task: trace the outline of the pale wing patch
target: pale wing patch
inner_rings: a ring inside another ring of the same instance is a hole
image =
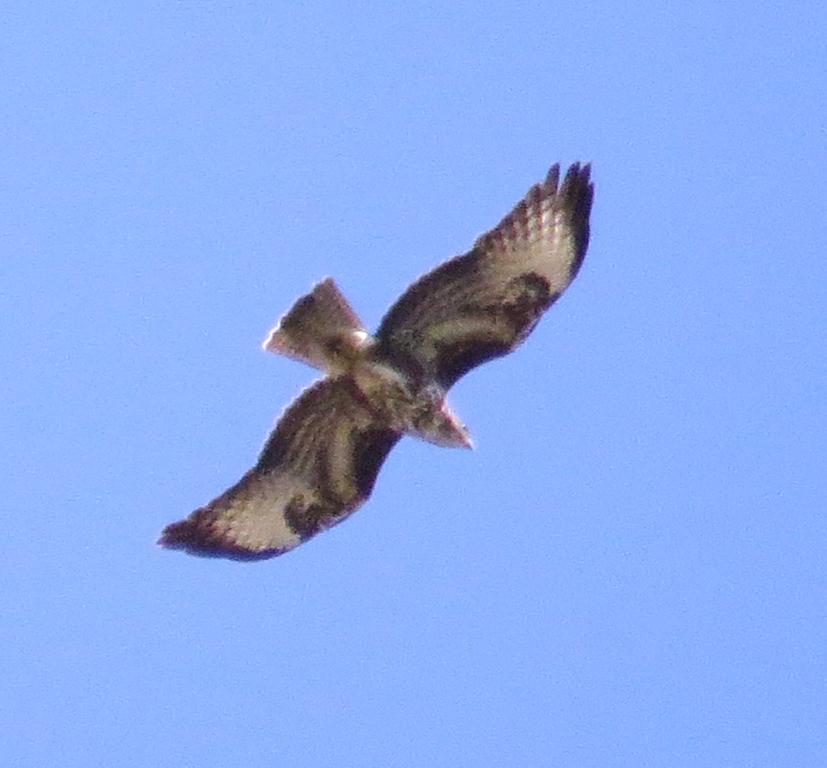
[[[274,472],[251,480],[249,489],[232,500],[222,512],[225,528],[225,536],[236,545],[252,552],[272,550],[287,551],[301,543],[301,537],[288,524],[283,511],[294,499],[308,493],[307,486],[284,473]]]
[[[559,293],[566,288],[573,278],[576,271],[573,267],[578,258],[578,235],[583,236],[582,230],[587,221],[591,198],[591,188],[582,181],[588,182],[588,172],[584,168],[583,179],[578,177],[579,169],[570,169],[562,186],[557,190],[557,175],[553,168],[545,183],[532,188],[521,203],[494,229],[478,238],[474,248],[482,254],[481,268],[506,280],[521,274],[534,273],[546,279],[552,292]]]
[[[355,475],[353,441],[352,436],[354,427],[353,423],[346,421],[341,421],[335,425],[330,438],[325,457],[327,464],[326,476],[329,484],[329,492],[331,496],[342,501],[346,505],[352,504],[359,498],[359,491],[354,481]]]

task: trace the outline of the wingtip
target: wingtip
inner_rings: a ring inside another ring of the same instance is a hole
[[[582,184],[589,184],[592,167],[591,162],[586,162],[576,161],[570,165],[567,170],[563,185],[564,187],[568,184],[570,185],[576,181]]]
[[[210,549],[213,543],[209,536],[205,536],[205,532],[196,519],[192,516],[170,524],[163,529],[156,543],[161,548],[171,550],[181,550],[193,554],[199,554],[206,549]]]
[[[554,163],[550,168],[547,174],[546,179],[546,185],[554,189],[557,189],[559,183],[560,165],[559,163]]]
[[[241,562],[257,562],[278,556],[289,550],[275,548],[258,551],[251,551],[227,542],[205,539],[195,523],[188,518],[166,526],[155,544],[162,549],[182,551],[187,554],[201,558],[220,558],[233,560]]]
[[[529,193],[529,197],[533,194],[557,195],[561,197],[566,197],[579,190],[587,190],[590,194],[593,189],[591,181],[591,172],[592,166],[590,162],[583,162],[577,161],[569,165],[561,182],[560,164],[556,163],[551,166],[543,184],[535,185]]]
[[[261,347],[266,352],[270,352],[274,354],[289,355],[289,350],[284,340],[280,325],[272,329],[262,343]]]
[[[578,218],[584,221],[588,220],[592,204],[594,192],[594,185],[591,180],[591,163],[574,162],[568,169],[564,179],[557,193],[558,197],[570,207]]]
[[[185,549],[193,543],[193,527],[188,520],[184,520],[167,525],[162,531],[155,544],[163,549]]]

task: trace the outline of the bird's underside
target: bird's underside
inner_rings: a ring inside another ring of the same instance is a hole
[[[455,381],[475,366],[516,349],[575,277],[587,250],[593,189],[588,165],[573,164],[559,185],[559,166],[553,166],[544,182],[536,185],[498,226],[479,238],[471,250],[442,264],[416,281],[388,311],[375,335],[370,335],[333,281],[327,278],[295,303],[264,342],[264,348],[308,363],[326,374],[288,407],[267,440],[255,466],[239,482],[188,517],[165,528],[158,543],[199,555],[259,560],[281,554],[348,517],[368,498],[384,459],[402,435],[409,434],[439,445],[471,447],[468,431],[446,403],[445,394]]]

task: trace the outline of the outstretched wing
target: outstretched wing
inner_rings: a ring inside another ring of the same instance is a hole
[[[352,381],[343,377],[322,379],[304,392],[286,411],[266,442],[256,465],[235,485],[188,517],[165,528],[158,543],[165,547],[181,549],[197,555],[227,557],[237,559],[260,559],[282,554],[353,513],[369,496],[382,463],[401,435],[379,424],[355,395]]]
[[[514,350],[527,336],[543,314],[575,278],[585,255],[589,238],[589,219],[593,193],[589,165],[573,164],[559,187],[559,165],[552,166],[544,183],[535,185],[507,217],[494,229],[478,238],[472,251],[445,262],[412,285],[389,310],[376,333],[381,353],[401,365],[434,379],[447,388],[473,367]]]

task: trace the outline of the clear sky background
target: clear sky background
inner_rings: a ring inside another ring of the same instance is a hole
[[[0,753],[8,766],[810,766],[827,765],[827,266],[827,15],[821,3],[419,3],[133,3],[127,8],[90,2],[6,6],[0,34],[0,256],[3,524],[0,600]],[[273,419],[316,375],[310,368],[262,352],[259,345],[280,314],[320,277],[333,275],[371,328],[407,283],[493,226],[554,162],[593,161],[596,188],[591,247],[580,276],[517,354],[475,371],[452,391],[452,403],[472,429],[476,451],[451,451],[405,439],[390,456],[369,503],[344,524],[281,558],[252,564],[194,558],[154,546],[160,529],[215,496],[250,467]]]

